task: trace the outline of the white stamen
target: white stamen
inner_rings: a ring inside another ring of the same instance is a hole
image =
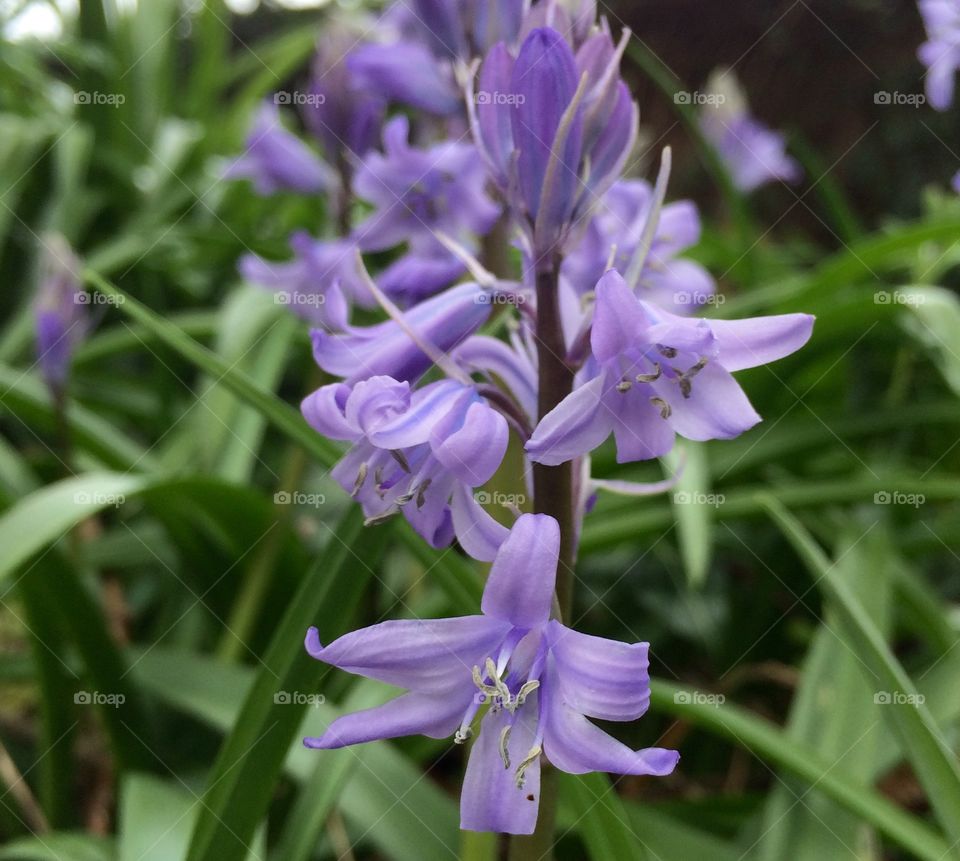
[[[538,759],[542,752],[542,745],[536,744],[528,753],[518,766],[516,773],[516,784],[518,788],[522,789],[525,781],[525,772],[528,767]]]
[[[508,747],[509,739],[512,727],[508,725],[501,730],[499,741],[499,750],[505,769],[510,769],[510,759]]]

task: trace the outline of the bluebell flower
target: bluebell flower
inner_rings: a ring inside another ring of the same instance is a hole
[[[482,614],[450,619],[388,621],[347,634],[325,647],[316,628],[309,629],[305,646],[312,657],[349,672],[407,689],[405,693],[381,706],[337,718],[319,738],[305,738],[307,747],[325,749],[414,734],[465,742],[481,710],[480,733],[471,750],[461,793],[461,828],[525,835],[534,832],[539,808],[541,758],[573,775],[596,771],[641,775],[666,775],[674,770],[680,754],[663,748],[630,749],[589,720],[632,721],[645,714],[649,704],[648,643],[629,644],[581,634],[550,618],[560,543],[559,525],[551,516],[521,515],[497,553],[482,599]]]
[[[554,466],[589,453],[614,433],[619,463],[660,457],[671,450],[676,434],[695,441],[734,438],[761,420],[731,372],[762,365],[791,354],[804,345],[812,333],[813,317],[801,313],[733,320],[695,320],[676,316],[637,298],[617,272],[610,269],[597,285],[595,310],[590,337],[591,351],[597,375],[577,388],[541,420],[525,448],[532,461]]]
[[[956,0],[919,0],[919,9],[929,38],[918,49],[919,60],[927,67],[925,88],[928,99],[933,107],[941,111],[948,109],[953,99],[955,74],[960,65],[960,2]]]
[[[259,194],[268,195],[284,189],[304,193],[317,193],[337,187],[336,175],[304,142],[283,126],[278,107],[271,102],[263,102],[257,112],[246,140],[246,151],[228,166],[224,175],[231,179],[250,179]]]

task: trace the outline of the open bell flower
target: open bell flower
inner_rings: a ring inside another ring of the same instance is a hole
[[[672,449],[675,434],[697,441],[734,438],[761,420],[731,372],[765,364],[795,352],[809,340],[814,318],[801,313],[733,320],[696,320],[676,316],[637,298],[616,270],[609,270],[597,285],[593,324],[590,337],[591,351],[600,373],[576,389],[541,420],[527,444],[527,455],[536,462],[555,466],[592,451],[613,432],[616,442],[618,463],[661,457]]]
[[[315,627],[306,634],[306,649],[314,658],[347,671],[406,689],[405,693],[380,706],[336,719],[319,738],[305,738],[306,747],[325,749],[414,734],[465,742],[481,709],[480,733],[470,752],[461,795],[461,828],[526,835],[534,831],[539,807],[541,757],[565,772],[580,774],[595,771],[640,775],[666,775],[674,770],[680,754],[663,748],[632,750],[588,720],[633,721],[646,712],[649,702],[648,643],[627,644],[579,633],[550,618],[560,543],[559,524],[548,515],[521,515],[499,550],[484,591],[480,615],[438,620],[391,620],[353,632],[324,647]]]

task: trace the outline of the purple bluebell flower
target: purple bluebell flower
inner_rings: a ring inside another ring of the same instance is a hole
[[[385,375],[403,381],[415,381],[432,366],[433,360],[421,346],[426,342],[442,352],[450,351],[478,329],[489,317],[491,310],[488,292],[476,283],[468,282],[449,289],[415,306],[404,315],[404,327],[393,319],[367,327],[348,326],[343,333],[332,334],[318,329],[312,331],[313,355],[318,365],[329,373],[343,378],[349,384],[374,376]],[[417,340],[410,336],[412,331],[416,334]]]
[[[281,190],[289,190],[304,193],[316,193],[336,187],[337,180],[331,169],[302,141],[283,126],[278,108],[272,102],[264,102],[257,111],[246,141],[246,151],[227,167],[225,176],[231,179],[250,178],[258,194],[269,195]]]
[[[472,491],[486,483],[499,468],[507,447],[508,427],[503,415],[491,408],[472,386],[446,379],[413,391],[408,383],[378,375],[351,386],[340,383],[325,386],[303,400],[303,414],[314,429],[329,438],[353,442],[353,447],[330,474],[361,503],[368,522],[376,523],[400,512],[432,547],[448,546],[456,534],[466,552],[489,562],[507,531],[482,510]]]
[[[703,107],[700,119],[700,126],[705,136],[714,146],[727,168],[736,187],[742,191],[748,192],[776,179],[787,183],[797,183],[802,177],[800,165],[786,153],[786,140],[782,133],[770,129],[750,114],[743,92],[730,70],[720,70],[710,77],[707,86],[711,93],[722,97],[718,104],[708,104]]]
[[[486,172],[472,145],[449,141],[423,149],[412,147],[408,143],[409,121],[401,116],[390,121],[384,129],[384,153],[372,152],[363,160],[355,176],[354,189],[357,195],[374,206],[374,210],[354,231],[355,241],[364,252],[386,250],[404,242],[409,243],[410,258],[385,274],[384,290],[415,301],[447,286],[464,272],[464,267],[435,237],[440,230],[470,247],[477,237],[490,231],[501,211],[486,193]]]
[[[348,165],[348,156],[360,157],[375,145],[378,139],[386,105],[384,97],[377,91],[361,87],[347,68],[357,40],[350,34],[343,32],[327,32],[314,61],[307,99],[301,110],[305,124],[321,144],[328,163],[335,165]]]
[[[960,2],[956,0],[919,0],[919,9],[929,38],[918,48],[918,57],[927,68],[925,88],[928,99],[935,109],[943,111],[950,107],[953,100],[955,74],[960,66]]]
[[[519,518],[496,556],[483,596],[480,615],[448,619],[387,621],[346,635],[323,647],[317,629],[309,629],[305,646],[312,657],[349,672],[405,688],[407,692],[381,706],[338,718],[319,738],[305,738],[307,747],[325,749],[414,734],[465,741],[481,708],[488,706],[480,721],[480,734],[470,753],[461,796],[461,828],[525,835],[534,832],[539,808],[541,757],[569,774],[596,771],[641,775],[666,775],[674,770],[680,754],[663,748],[633,750],[613,738],[589,720],[632,721],[643,715],[649,706],[648,643],[629,644],[581,634],[550,618],[561,534],[553,517],[527,514]]]
[[[576,389],[540,421],[525,449],[533,461],[550,465],[563,463],[593,450],[613,432],[616,440],[618,463],[648,459],[665,455],[673,446],[675,434],[696,441],[733,438],[761,421],[731,372],[764,364],[791,354],[805,344],[812,333],[813,317],[801,313],[733,320],[695,320],[676,316],[637,298],[617,272],[610,269],[597,285],[595,310],[590,340],[592,355],[599,368],[597,375]]]
[[[239,262],[239,271],[246,280],[273,293],[277,302],[287,306],[296,314],[311,324],[334,330],[347,328],[351,308],[355,305],[367,308],[374,307],[375,301],[364,278],[358,270],[359,265],[355,246],[347,240],[320,241],[315,239],[304,231],[297,231],[290,237],[290,246],[294,253],[292,261],[273,262],[253,254],[244,255]]]
[[[640,251],[654,196],[652,187],[645,180],[622,180],[615,183],[604,196],[584,235],[565,257],[561,271],[580,295],[592,290],[609,267],[628,273],[635,255]],[[706,304],[716,291],[716,283],[699,263],[677,258],[678,254],[699,242],[701,226],[698,211],[692,201],[676,201],[662,207],[652,243],[638,278],[636,290],[639,297],[680,313]]]
[[[505,43],[496,44],[485,58],[475,85],[471,85],[469,106],[474,138],[488,164],[491,173],[525,231],[529,254],[537,265],[550,265],[572,231],[617,177],[636,140],[637,110],[617,72],[626,37],[615,47],[606,31],[597,31],[582,44],[576,54],[562,34],[549,27],[532,29],[523,42],[515,59]]]
[[[37,358],[41,373],[46,383],[57,396],[62,395],[68,378],[73,353],[89,330],[89,296],[81,285],[81,264],[65,238],[58,234],[48,234],[42,240],[41,268],[38,288],[33,309]]]
[[[451,63],[432,54],[428,47],[417,42],[403,40],[390,43],[369,43],[356,47],[346,62],[357,86],[368,92],[379,93],[387,100],[410,106],[441,117],[454,115],[462,111],[463,99],[462,94],[456,84]]]

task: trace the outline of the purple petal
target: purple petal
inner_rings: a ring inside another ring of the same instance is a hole
[[[451,285],[464,273],[465,268],[462,262],[452,255],[433,255],[427,256],[409,252],[396,260],[378,276],[377,282],[384,293],[406,305],[412,305]]]
[[[741,388],[728,371],[714,363],[710,363],[700,371],[693,380],[689,397],[684,397],[676,384],[664,378],[652,385],[658,395],[668,403],[671,409],[669,421],[674,430],[685,438],[698,441],[733,438],[757,424],[761,419],[752,406]]]
[[[636,137],[638,120],[638,111],[625,84],[621,81],[617,84],[615,104],[612,111],[590,151],[590,172],[587,182],[591,196],[602,195],[613,181],[621,174],[624,164],[632,152]]]
[[[447,116],[458,112],[462,101],[448,68],[434,57],[426,47],[413,42],[404,41],[391,44],[368,44],[359,46],[347,60],[349,70],[360,87],[379,94],[388,99],[406,104],[440,116]]]
[[[603,398],[604,405],[614,413],[613,427],[616,443],[618,464],[651,459],[663,456],[673,448],[675,433],[670,423],[662,418],[660,410],[650,402],[648,386],[639,385],[626,392],[620,392],[610,385]]]
[[[501,340],[487,336],[480,335],[469,338],[457,348],[454,354],[455,360],[471,372],[476,371],[494,375],[505,383],[510,392],[528,416],[534,419],[537,410],[536,373],[527,357],[520,355],[517,350]]]
[[[647,710],[650,698],[647,643],[629,644],[576,632],[553,620],[547,626],[551,652],[556,664],[557,675],[564,702],[579,713],[603,720],[628,721],[637,719]]]
[[[484,61],[479,74],[478,85],[474,95],[474,100],[477,122],[478,143],[482,146],[495,171],[497,181],[501,186],[505,185],[511,154],[514,150],[511,112],[513,99],[507,98],[512,94],[511,83],[514,60],[503,43],[497,43],[490,51]]]
[[[501,732],[510,724],[511,716],[505,711],[494,714],[488,712],[482,720],[480,733],[471,750],[461,792],[461,829],[473,831],[487,831],[511,834],[532,834],[537,820],[540,795],[540,764],[539,757],[526,768],[524,785],[519,789],[515,776],[516,768],[526,757],[536,741],[536,693],[517,713],[511,729],[507,745],[510,767],[505,767],[500,751]]]
[[[452,413],[437,425],[431,434],[430,444],[435,457],[462,482],[471,487],[478,487],[490,480],[501,464],[507,448],[509,433],[508,425],[504,417],[485,403],[473,402],[464,415],[456,416]],[[454,421],[457,425],[456,429],[451,428]]]
[[[532,31],[524,41],[513,69],[510,92],[518,98],[512,114],[513,141],[518,152],[518,168],[522,195],[531,217],[536,217],[547,166],[561,119],[577,88],[577,76],[574,58],[569,46],[561,35],[552,29],[543,28]],[[580,151],[580,134],[571,134],[564,152],[558,154],[566,168],[559,171],[558,181],[571,190],[575,187]]]
[[[793,353],[805,345],[811,336],[815,317],[804,314],[788,314],[735,320],[711,320],[710,324],[719,348],[719,361],[725,369],[731,372],[759,366],[777,360]]]
[[[602,408],[601,403],[604,390],[608,387],[603,374],[576,389],[540,420],[524,449],[532,461],[547,465],[559,465],[588,453],[601,444],[609,435],[613,427],[614,417],[609,410]]]
[[[301,412],[310,426],[319,433],[331,439],[357,441],[362,438],[362,432],[348,421],[345,415],[345,407],[351,392],[350,387],[341,383],[333,383],[319,389],[306,397],[301,403]]]
[[[553,517],[537,514],[525,514],[517,519],[508,537],[501,546],[493,563],[484,592],[481,606],[485,615],[508,622],[515,627],[530,629],[545,623],[549,618],[555,585],[560,542],[559,526]]]
[[[370,428],[369,440],[379,448],[397,450],[427,442],[433,429],[451,410],[456,409],[460,400],[472,398],[472,393],[457,382],[443,380],[428,385],[415,391],[404,408]]]
[[[357,383],[346,402],[344,413],[346,421],[369,438],[383,425],[389,425],[395,418],[398,413],[404,414],[410,406],[411,398],[409,382],[399,382],[388,376],[376,376]]]
[[[635,296],[619,273],[612,269],[607,271],[596,285],[596,300],[591,338],[591,346],[594,357],[601,363],[608,362],[639,342],[641,333],[648,325],[646,314]]]
[[[551,691],[546,700],[544,727],[544,753],[553,765],[566,773],[580,774],[598,771],[619,774],[652,775],[670,775],[679,760],[679,754],[675,751],[659,748],[649,748],[635,751],[615,739],[572,708],[562,702],[556,690]]]
[[[492,653],[509,631],[509,625],[487,616],[468,616],[452,618],[425,620],[391,620],[348,633],[327,646],[322,646],[317,629],[309,628],[305,643],[307,652],[316,659],[351,673],[420,692],[439,692],[461,683],[468,689],[473,688],[470,679],[473,666],[480,664]]]
[[[429,694],[413,693],[402,695],[380,706],[345,715],[335,720],[319,738],[304,738],[304,746],[314,749],[336,749],[359,743],[419,734],[434,738],[443,738],[452,734],[459,724],[472,696],[468,687],[464,686],[463,695],[458,697],[456,691]]]
[[[472,489],[458,483],[454,489],[450,505],[456,537],[462,548],[471,558],[485,562],[493,562],[500,547],[509,535],[509,530],[497,521],[477,502]]]

